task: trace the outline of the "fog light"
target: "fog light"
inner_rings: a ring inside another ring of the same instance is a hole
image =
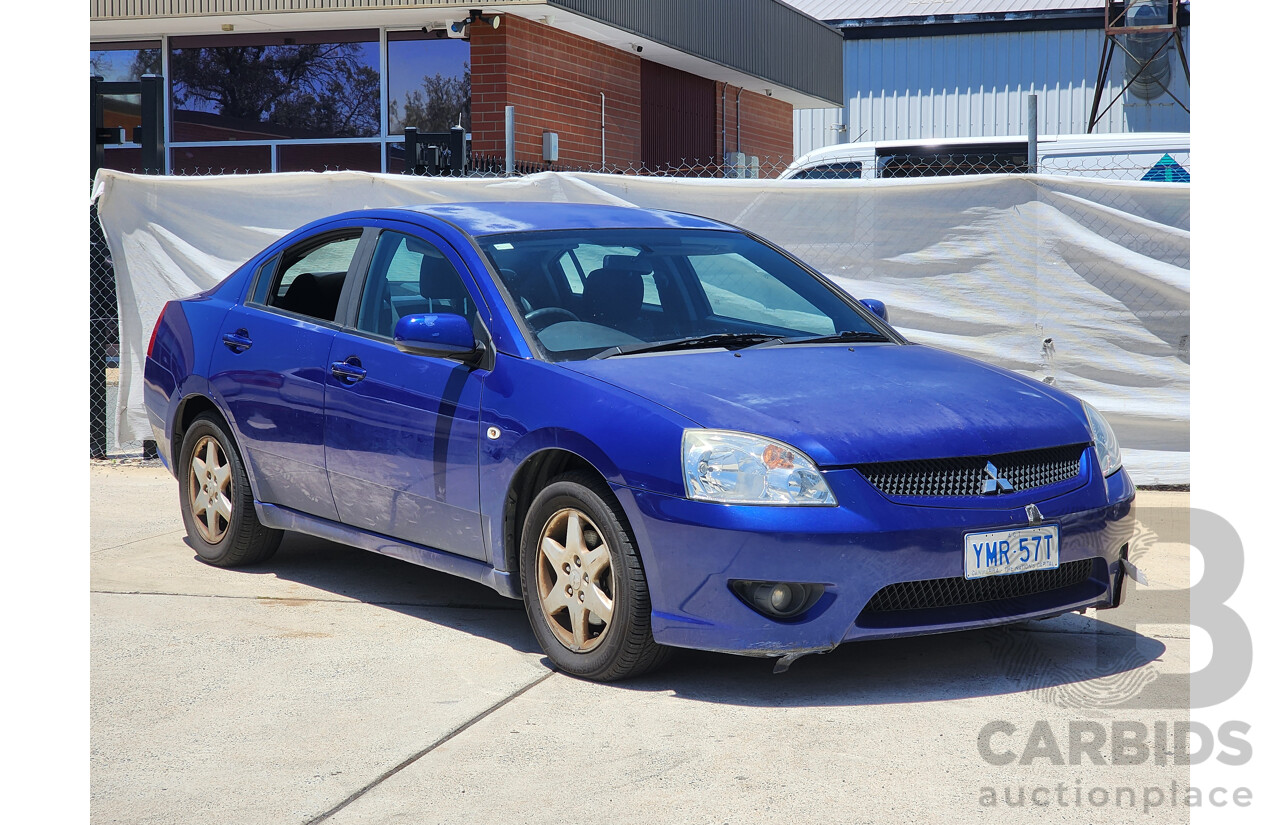
[[[743,581],[733,581],[732,587],[736,594],[751,607],[766,616],[776,619],[787,619],[796,617],[814,605],[823,594],[824,589],[823,585],[785,582]]]
[[[785,612],[791,608],[793,599],[793,591],[791,586],[785,583],[777,583],[769,591],[769,599],[770,605],[774,611]]]

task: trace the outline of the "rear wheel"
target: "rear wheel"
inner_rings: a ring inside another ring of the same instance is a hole
[[[521,572],[525,604],[536,638],[557,669],[588,679],[607,681],[637,676],[664,663],[670,651],[653,641],[650,620],[650,604],[644,571],[615,499],[604,483],[588,473],[571,473],[553,481],[535,498],[526,517],[522,541]]]
[[[207,413],[196,418],[184,435],[180,453],[179,472],[181,509],[188,536],[200,559],[212,565],[226,567],[249,565],[264,561],[274,554],[282,538],[282,532],[264,527],[258,520],[253,507],[253,497],[241,459],[221,420]]]

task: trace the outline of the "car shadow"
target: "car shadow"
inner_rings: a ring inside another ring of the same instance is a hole
[[[687,700],[738,705],[784,707],[920,703],[1028,692],[1057,707],[1099,708],[1129,704],[1162,684],[1156,666],[1167,649],[1162,641],[1095,618],[1070,614],[1047,621],[930,636],[846,643],[829,653],[800,658],[785,673],[773,674],[774,660],[678,649],[664,668],[636,679],[603,685],[599,689],[670,693]],[[502,597],[483,585],[382,555],[299,534],[286,534],[276,555],[260,565],[225,570],[231,575],[267,575],[497,641],[520,653],[540,653],[521,602]],[[1188,697],[1173,696],[1170,707],[1187,707]]]
[[[522,602],[501,596],[484,585],[383,555],[302,534],[286,533],[276,554],[266,561],[252,566],[221,569],[222,574],[252,576],[270,576],[328,593],[334,597],[351,599],[469,633],[477,633],[522,653],[541,653],[529,626]],[[199,563],[199,557],[193,554],[193,562]],[[191,548],[189,537],[182,540]]]
[[[1060,708],[1096,709],[1138,705],[1157,688],[1177,690],[1181,685],[1160,684],[1156,664],[1167,650],[1162,641],[1101,621],[1074,614],[1043,622],[907,638],[845,643],[830,653],[804,657],[795,661],[785,673],[773,673],[774,660],[680,650],[664,670],[621,685],[628,690],[668,692],[689,700],[742,705],[788,707],[919,703],[1023,693]],[[1189,696],[1184,695],[1167,706],[1189,707]]]

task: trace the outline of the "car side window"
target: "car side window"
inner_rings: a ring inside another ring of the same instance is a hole
[[[266,305],[324,321],[334,322],[341,292],[360,239],[361,229],[354,229],[336,235],[328,236],[319,243],[309,243],[286,251],[281,257],[272,285],[266,297]]]
[[[384,231],[379,235],[361,297],[356,326],[361,331],[389,338],[393,336],[396,323],[404,316],[417,314],[455,314],[464,316],[476,326],[476,307],[456,269],[435,246],[419,238],[391,231]]]
[[[277,255],[260,266],[255,276],[254,287],[249,302],[253,304],[265,305],[268,291],[271,287],[273,276],[281,257]]]
[[[850,161],[821,164],[801,170],[794,175],[792,179],[798,180],[807,179],[860,179],[862,175],[862,163]]]

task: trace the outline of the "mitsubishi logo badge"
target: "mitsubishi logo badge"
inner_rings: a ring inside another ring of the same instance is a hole
[[[1009,492],[1013,492],[1013,486],[1008,480],[1000,476],[998,471],[992,462],[986,463],[985,472],[987,477],[983,482],[982,495],[994,495]]]

